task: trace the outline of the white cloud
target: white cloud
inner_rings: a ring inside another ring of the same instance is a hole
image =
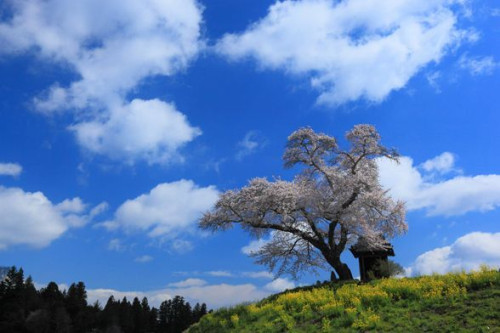
[[[211,276],[218,277],[232,277],[234,276],[231,272],[227,271],[209,271],[205,273]]]
[[[441,274],[453,271],[468,270],[478,269],[480,265],[484,264],[494,267],[500,267],[500,233],[494,233],[474,232],[465,235],[457,239],[452,245],[432,250],[424,253],[417,258],[409,270],[412,275],[425,275],[435,273]]]
[[[429,215],[443,215],[448,216],[459,215],[474,211],[488,211],[500,206],[500,175],[495,174],[470,176],[457,176],[452,178],[440,180],[433,179],[413,165],[413,160],[408,157],[402,157],[399,164],[387,159],[378,159],[380,182],[394,198],[405,201],[409,210],[425,209]],[[436,170],[436,158],[421,164],[434,166],[430,169]]]
[[[217,308],[223,306],[230,306],[245,302],[256,301],[261,299],[269,295],[269,292],[258,287],[252,284],[242,284],[238,285],[222,284],[218,284],[214,285],[208,285],[199,287],[181,288],[175,290],[175,293],[183,296],[194,301],[191,302],[204,302],[211,308]]]
[[[181,271],[175,272],[175,275],[182,276],[197,276],[204,275],[202,276],[224,277],[250,278],[253,279],[274,279],[274,275],[270,272],[266,271],[259,271],[253,272],[251,271],[233,272],[222,270],[216,271],[202,271],[204,272],[196,271]]]
[[[176,252],[180,254],[183,254],[189,252],[194,248],[193,244],[189,241],[180,239],[175,239],[171,244],[171,249]]]
[[[75,73],[78,78],[65,87],[56,82],[45,93],[34,100],[37,110],[47,113],[72,111],[76,122],[72,127],[81,145],[92,152],[119,159],[126,155],[127,162],[140,159],[153,163],[164,163],[178,147],[192,140],[200,131],[196,128],[191,127],[183,115],[171,104],[154,100],[147,101],[135,100],[129,103],[125,97],[149,77],[159,75],[171,76],[187,67],[203,46],[201,38],[202,9],[195,0],[144,1],[124,0],[97,1],[79,0],[68,2],[64,0],[51,0],[45,1],[27,0],[16,2],[10,2],[13,15],[0,24],[0,53],[16,55],[25,52],[34,52],[43,59],[60,64]],[[137,120],[143,127],[140,132],[136,124]]]
[[[219,174],[221,170],[221,166],[228,160],[225,158],[221,158],[219,159],[210,159],[203,164],[205,165],[203,165],[206,170],[213,170],[218,174]]]
[[[17,176],[21,174],[22,170],[22,166],[16,163],[0,163],[0,176]]]
[[[80,198],[76,197],[77,198],[70,199],[66,199],[62,202],[56,205],[56,207],[59,211],[67,213],[80,213],[84,211],[86,206],[82,201]]]
[[[435,171],[441,173],[446,173],[453,170],[455,162],[455,156],[449,152],[445,152],[432,159],[425,161],[422,165],[422,167],[425,171],[430,172]]]
[[[41,248],[47,246],[53,241],[63,235],[68,229],[82,226],[89,222],[93,216],[92,214],[85,214],[85,206],[79,198],[67,199],[58,204],[54,204],[41,192],[26,192],[19,188],[8,188],[0,186],[0,212],[2,212],[2,217],[0,220],[0,249],[4,249],[10,246],[17,245],[26,245],[37,248]]]
[[[149,255],[145,255],[138,257],[134,259],[134,261],[140,263],[144,263],[151,262],[153,259],[153,257]]]
[[[0,24],[0,36],[4,53],[27,51],[34,48],[41,56],[51,60],[66,63],[81,76],[79,81],[74,82],[68,87],[53,87],[47,98],[39,101],[41,108],[50,111],[69,106],[83,108],[104,102],[109,105],[138,85],[142,79],[152,75],[171,75],[180,70],[184,69],[191,59],[196,56],[202,45],[200,38],[201,9],[194,0],[177,0],[161,1],[149,0],[138,2],[130,0],[110,0],[104,4],[100,1],[75,0],[69,4],[63,0],[51,0],[42,2],[33,0],[11,3],[14,14],[10,20]]]
[[[203,213],[212,207],[218,198],[219,193],[214,186],[200,187],[190,180],[182,180],[174,182],[159,184],[148,193],[141,195],[134,199],[128,200],[121,205],[115,212],[113,220],[102,224],[110,229],[117,228],[122,228],[128,231],[142,231],[147,232],[150,237],[156,237],[160,236],[173,238],[177,236],[181,233],[192,231],[194,226]],[[184,248],[189,244],[183,243],[175,247]]]
[[[269,283],[264,286],[264,288],[270,291],[275,292],[279,292],[283,291],[287,289],[292,289],[296,286],[295,285],[294,283],[286,279],[282,278],[276,278],[276,279]]]
[[[260,271],[256,272],[244,272],[243,271],[242,276],[252,278],[259,278],[272,279],[274,278],[273,274],[267,271]]]
[[[173,298],[174,294],[170,294],[168,290],[160,290],[148,292],[136,291],[122,291],[111,289],[98,288],[100,289],[87,289],[88,302],[92,304],[97,301],[103,306],[105,305],[110,296],[114,296],[115,300],[120,300],[126,297],[130,302],[136,297],[141,300],[142,298],[147,297],[148,303],[152,306],[159,307],[162,302],[169,299]]]
[[[158,163],[162,164],[183,159],[177,153],[178,149],[201,134],[200,130],[189,125],[185,115],[179,112],[174,105],[157,100],[147,100],[134,99],[131,103],[111,110],[109,117],[104,119],[96,119],[86,122],[82,122],[69,127],[75,134],[80,145],[89,151],[116,159],[122,159],[131,164],[136,160],[144,160],[150,163]]]
[[[111,239],[108,244],[108,250],[119,252],[120,252],[124,251],[126,247],[120,239],[114,238],[116,239]]]
[[[121,291],[110,289],[87,289],[88,301],[92,303],[98,300],[101,304],[105,304],[108,298],[113,294],[115,299],[121,299],[125,297],[130,300],[137,296],[140,299],[147,297],[150,305],[158,306],[164,301],[171,298],[175,295],[180,295],[187,299],[192,304],[197,303],[206,303],[209,308],[218,308],[224,306],[231,306],[245,302],[257,301],[273,293],[280,292],[286,289],[293,288],[295,284],[285,279],[278,279],[261,287],[249,283],[233,285],[227,284],[208,284],[205,280],[191,278],[175,283],[171,283],[164,289],[149,291]]]
[[[496,62],[492,56],[484,57],[469,57],[465,55],[460,58],[458,63],[460,68],[468,71],[471,75],[475,76],[482,75],[490,75],[500,66],[498,62]]]
[[[180,295],[185,297],[193,302],[204,302],[210,307],[217,308],[223,306],[229,306],[245,302],[256,301],[265,297],[274,292],[279,292],[294,287],[294,284],[286,279],[277,279],[269,283],[262,287],[255,286],[254,284],[241,284],[237,285],[223,284],[216,284],[212,285],[208,284],[204,280],[191,278],[180,282],[167,285],[172,288],[161,291],[160,294],[168,293],[174,295]]]
[[[250,255],[255,252],[259,250],[265,245],[270,242],[275,232],[273,231],[272,231],[267,239],[265,238],[261,238],[254,240],[252,240],[249,244],[242,247],[241,249],[242,253],[247,254],[245,255]]]
[[[261,135],[256,131],[250,131],[245,134],[243,139],[237,143],[238,149],[239,149],[236,155],[236,159],[240,161],[244,158],[256,152],[261,147],[266,144],[265,139],[261,137]]]
[[[249,283],[232,285],[230,284],[208,284],[205,280],[194,278],[189,278],[182,281],[168,284],[166,288],[162,289],[147,291],[123,291],[106,288],[87,289],[88,302],[91,304],[98,300],[101,305],[105,305],[109,297],[112,296],[117,300],[121,300],[124,296],[130,301],[136,297],[140,299],[147,296],[149,305],[157,307],[164,301],[172,298],[176,295],[182,296],[193,305],[196,303],[206,303],[209,308],[214,308],[225,307],[248,302],[257,301],[274,293],[280,292],[295,287],[294,283],[284,278],[279,278],[263,286],[258,286]],[[68,290],[68,285],[64,283],[58,284],[60,290]],[[44,288],[47,284],[35,283],[35,286],[39,289]]]
[[[169,287],[182,288],[198,286],[202,286],[207,284],[208,283],[204,280],[195,278],[189,278],[187,279],[179,282],[173,283],[171,283],[168,285]]]
[[[267,240],[260,238],[262,239],[253,240],[247,245],[243,246],[241,250],[244,254],[250,255],[255,252],[256,252],[266,244],[270,241],[268,240]]]
[[[428,73],[426,76],[426,78],[429,84],[434,90],[437,93],[441,93],[441,89],[438,81],[441,79],[441,73],[438,71],[433,71],[435,72]]]
[[[320,92],[318,103],[337,104],[362,98],[377,102],[382,101],[391,91],[403,88],[413,76],[429,63],[437,62],[453,47],[474,33],[458,29],[459,11],[454,12],[454,6],[461,1],[440,0],[428,1],[411,0],[397,1],[353,0],[335,1],[325,0],[276,1],[269,9],[267,16],[251,25],[241,34],[226,34],[216,45],[217,51],[232,60],[240,60],[244,58],[254,58],[263,68],[280,69],[288,73],[309,76],[312,86]]]
[[[109,208],[109,206],[107,202],[103,202],[91,209],[89,216],[92,218],[98,215],[99,215],[105,211]]]

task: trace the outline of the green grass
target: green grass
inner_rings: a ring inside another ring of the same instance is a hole
[[[500,288],[498,285],[485,288],[481,290],[473,290],[467,293],[466,297],[453,300],[443,299],[432,302],[419,303],[417,302],[395,302],[393,306],[382,308],[380,323],[376,326],[378,331],[407,332],[419,331],[424,332],[500,332]]]
[[[500,272],[484,267],[480,272],[439,275],[400,279],[385,279],[366,284],[349,283],[341,284],[327,284],[296,289],[271,296],[257,303],[221,309],[202,318],[200,322],[189,329],[188,333],[208,332],[374,332],[500,332]]]

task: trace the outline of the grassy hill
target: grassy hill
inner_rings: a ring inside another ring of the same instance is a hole
[[[479,272],[450,274],[398,279],[384,279],[365,284],[354,283],[332,284],[299,288],[274,295],[257,303],[221,309],[203,317],[200,322],[189,328],[188,333],[205,332],[349,332],[353,331],[412,332],[458,332],[462,331],[485,332],[500,332],[500,272],[483,267]]]

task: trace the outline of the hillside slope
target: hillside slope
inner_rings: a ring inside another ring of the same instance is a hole
[[[203,317],[199,323],[189,328],[188,333],[205,332],[330,332],[337,331],[446,332],[472,331],[477,332],[500,332],[500,273],[495,270],[484,268],[480,272],[425,276],[416,278],[386,279],[360,285],[355,283],[315,286],[295,289],[271,296],[257,303],[219,310]]]

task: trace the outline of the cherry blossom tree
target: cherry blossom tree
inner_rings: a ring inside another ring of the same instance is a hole
[[[375,248],[387,246],[386,240],[407,231],[404,203],[393,200],[379,183],[375,158],[384,157],[398,161],[398,153],[381,145],[380,136],[373,126],[361,124],[345,134],[350,147],[346,150],[341,149],[334,137],[315,132],[310,128],[301,128],[290,135],[283,158],[287,168],[301,166],[300,171],[293,181],[276,180],[270,181],[260,178],[252,179],[248,185],[238,190],[229,190],[222,194],[212,210],[204,214],[199,224],[201,228],[214,231],[225,230],[237,224],[253,236],[259,238],[270,236],[270,240],[251,254],[259,264],[264,264],[279,275],[287,273],[296,278],[300,272],[332,268],[331,280],[347,280],[353,278],[349,268],[341,259],[341,255],[348,245],[356,242],[360,236]]]

